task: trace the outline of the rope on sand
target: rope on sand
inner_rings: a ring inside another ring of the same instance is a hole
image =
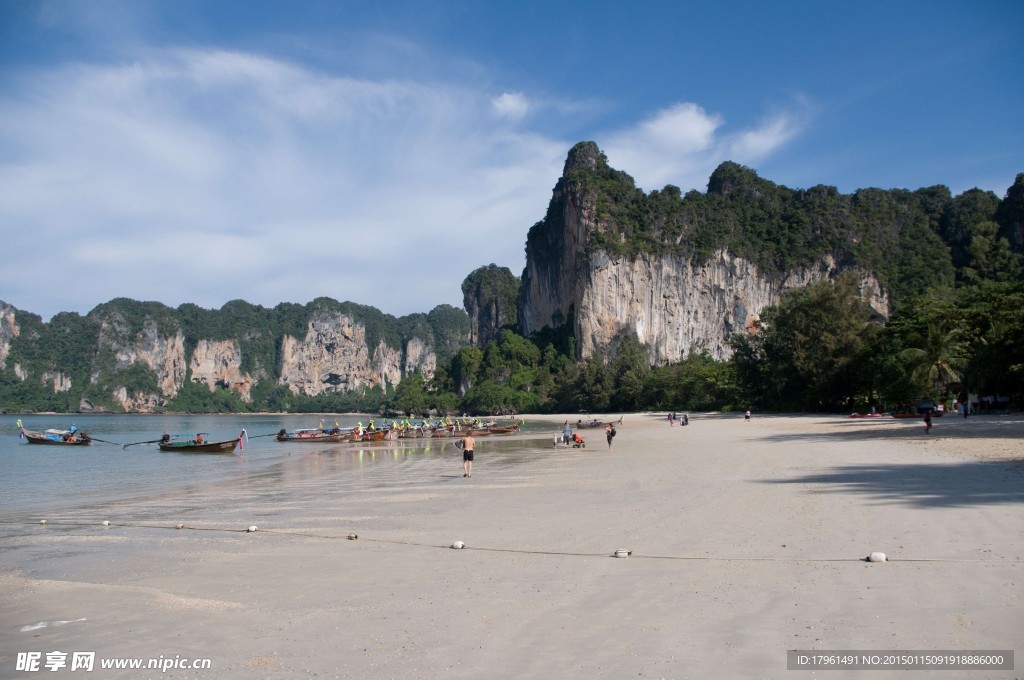
[[[449,549],[456,546],[404,540],[360,537],[353,533],[343,536],[283,530],[259,529],[254,525],[245,528],[201,527],[178,524],[174,525],[131,523],[117,523],[104,520],[100,525],[107,527],[180,530],[231,533],[257,533],[332,541],[337,540],[356,540],[374,543],[428,548]],[[631,559],[641,559],[687,561],[742,562],[785,562],[826,563],[875,561],[865,558],[742,557],[638,554],[628,550]],[[456,541],[461,549],[485,552],[559,556],[606,558],[625,551],[594,553],[546,550],[534,550],[472,546]],[[1006,563],[1015,564],[1024,562],[1022,558],[895,558],[886,555],[885,562],[946,563]],[[97,522],[62,520],[51,521],[43,519],[35,522],[0,520],[0,525],[35,525],[92,527],[97,526]]]

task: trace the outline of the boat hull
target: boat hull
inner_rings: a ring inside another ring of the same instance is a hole
[[[297,433],[284,433],[276,435],[276,441],[288,443],[333,443],[350,441],[352,437],[351,433],[347,432],[340,432],[336,433],[330,433],[309,435],[305,435]]]
[[[77,434],[75,439],[64,439],[55,435],[52,437],[43,433],[23,430],[23,433],[28,443],[34,444],[67,446],[87,446],[91,444],[91,440],[86,433]]]
[[[161,451],[188,453],[233,453],[238,445],[238,439],[228,441],[205,443],[199,444],[192,442],[161,442],[158,444]]]

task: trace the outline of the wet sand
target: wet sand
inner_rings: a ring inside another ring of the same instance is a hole
[[[303,454],[258,478],[53,516],[47,525],[19,523],[0,541],[0,677],[14,677],[17,652],[95,651],[98,657],[211,658],[211,670],[93,671],[92,677],[245,678],[316,677],[343,678],[708,678],[787,678],[787,650],[1024,650],[1024,418],[941,418],[927,437],[919,423],[827,417],[692,416],[689,427],[669,426],[663,415],[627,414],[609,452],[602,430],[582,430],[587,448],[551,447],[564,417],[547,417],[551,434],[503,440],[479,438],[473,478],[463,479],[461,454],[453,449],[423,455],[385,449],[359,456],[344,447]],[[914,677],[1022,677],[1021,671],[914,671]],[[820,671],[802,677],[905,678],[907,671]],[[885,564],[862,561],[872,550],[888,553]],[[633,552],[626,560],[611,556],[619,548]]]

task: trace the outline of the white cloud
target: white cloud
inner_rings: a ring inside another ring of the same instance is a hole
[[[304,302],[322,295],[373,305],[394,315],[428,310],[440,302],[461,306],[460,283],[473,268],[494,262],[521,273],[526,231],[542,216],[569,144],[509,130],[492,113],[521,118],[529,109],[526,97],[517,93],[496,98],[452,86],[335,77],[257,55],[223,51],[175,50],[120,65],[71,65],[32,75],[6,90],[0,116],[0,225],[7,247],[26,256],[0,270],[0,289],[8,303],[48,316],[60,310],[85,311],[116,296],[159,300],[173,306],[187,301],[214,308],[237,297],[268,306],[284,301]],[[37,257],[59,252],[59,267],[39,267]]]
[[[523,118],[529,112],[530,104],[526,97],[520,92],[513,93],[504,93],[497,97],[492,101],[495,110],[500,116],[516,120]]]
[[[676,103],[637,125],[610,133],[604,149],[611,166],[627,171],[644,190],[660,189],[666,184],[675,184],[684,190],[704,188],[711,173],[717,165],[728,159],[747,165],[760,161],[782,148],[799,133],[806,121],[806,105],[799,100],[793,111],[781,112],[750,129],[722,133],[727,123],[721,115],[708,113],[695,103]]]

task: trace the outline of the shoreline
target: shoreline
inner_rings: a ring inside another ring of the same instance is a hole
[[[600,430],[582,430],[587,448],[555,447],[535,436],[516,442],[479,438],[473,480],[461,478],[461,458],[455,450],[397,456],[386,448],[364,453],[342,448],[307,452],[260,476],[106,508],[107,527],[83,510],[80,525],[28,526],[0,544],[0,594],[9,605],[0,637],[0,670],[11,671],[15,651],[94,650],[101,657],[211,657],[211,671],[167,671],[171,678],[252,678],[316,674],[348,678],[666,677],[786,677],[787,649],[1024,649],[1024,417],[937,421],[929,436],[915,423],[806,416],[691,415],[690,426],[669,426],[663,414],[627,414],[610,452]],[[577,413],[524,417],[557,427]],[[872,551],[886,552],[890,561],[873,565],[862,561]],[[1016,677],[993,672],[965,672],[956,677]],[[22,633],[22,627],[58,621],[70,622]],[[871,678],[903,678],[902,672],[875,671]],[[921,677],[949,677],[944,671],[916,671]],[[619,548],[633,552],[627,560],[611,557]],[[174,530],[177,522],[197,529]]]

